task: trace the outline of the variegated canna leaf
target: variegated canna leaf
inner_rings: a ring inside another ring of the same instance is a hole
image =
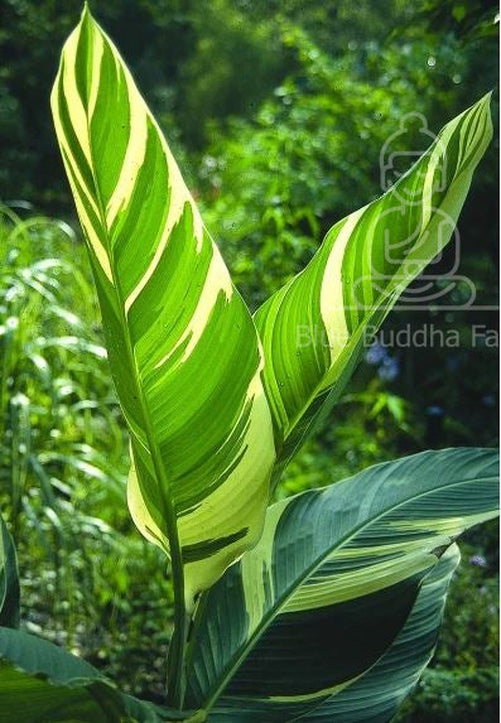
[[[364,674],[317,705],[302,713],[300,704],[287,720],[291,723],[330,723],[334,721],[342,723],[389,723],[406,696],[410,693],[432,656],[443,614],[449,584],[460,558],[458,547],[454,544],[449,547],[429,574],[425,576],[410,614],[403,627],[393,642],[378,661]],[[246,701],[245,708],[240,700],[227,700],[216,706],[209,716],[208,723],[250,723],[258,719],[272,721],[268,716],[270,704]]]
[[[444,610],[449,584],[460,559],[459,548],[454,544],[448,548],[432,571],[425,577],[408,619],[391,646],[369,671],[337,694],[330,697],[313,710],[297,719],[302,723],[330,723],[335,720],[344,723],[389,723],[407,695],[412,691],[433,654]]]
[[[142,533],[170,553],[177,590],[182,587],[189,608],[197,592],[210,586],[230,563],[259,540],[268,498],[269,479],[274,460],[272,421],[261,380],[262,358],[259,340],[250,313],[234,287],[218,250],[203,225],[199,213],[160,130],[117,50],[85,9],[80,24],[66,42],[51,99],[57,137],[87,243],[99,295],[112,373],[131,436],[133,465],[127,494],[132,515]]]
[[[455,225],[470,186],[472,175],[490,140],[492,132],[489,104],[489,95],[445,126],[432,146],[406,174],[383,196],[340,221],[329,231],[320,249],[306,268],[258,309],[254,318],[263,341],[265,357],[265,389],[272,409],[279,457],[285,463],[313,428],[327,415],[349,379],[366,341],[364,336],[370,327],[371,338],[404,290],[442,250],[455,232]]]
[[[454,449],[424,453],[375,466],[326,489],[310,491],[270,506],[262,539],[203,596],[195,621],[189,667],[187,704],[194,708],[215,709],[208,720],[223,721],[265,720],[269,723],[291,721],[339,695],[366,673],[387,650],[405,625],[420,586],[454,539],[466,528],[496,516],[498,505],[498,455],[494,450]]]

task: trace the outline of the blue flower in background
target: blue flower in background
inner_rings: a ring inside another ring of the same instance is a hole
[[[376,365],[381,363],[388,355],[386,350],[379,342],[375,341],[369,348],[365,354],[365,359],[368,364],[372,365]]]
[[[487,563],[486,558],[481,555],[477,554],[470,557],[470,564],[475,565],[473,566],[483,567],[483,568],[487,567]]]
[[[437,405],[432,405],[426,408],[426,413],[428,416],[435,417],[440,417],[444,415],[444,410],[441,406]]]
[[[399,363],[397,358],[389,355],[387,349],[378,342],[376,340],[370,347],[365,354],[365,361],[371,365],[378,365],[378,371],[377,372],[380,379],[384,381],[392,381],[398,376],[400,369]]]
[[[398,359],[394,357],[387,356],[382,362],[377,372],[380,379],[384,381],[392,381],[398,376],[400,369]]]

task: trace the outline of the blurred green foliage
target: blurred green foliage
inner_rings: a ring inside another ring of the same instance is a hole
[[[152,661],[144,649],[144,632],[150,628],[165,652],[169,633],[171,593],[162,556],[137,534],[126,509],[125,483],[128,466],[127,441],[109,372],[99,324],[97,301],[84,248],[68,225],[62,222],[33,216],[23,221],[7,208],[0,214],[0,504],[16,539],[23,586],[23,620],[29,629],[81,651],[86,657],[108,665],[112,659],[119,670],[124,655],[133,656],[135,645],[144,653],[133,674],[140,680],[158,680],[163,660]],[[133,677],[126,684],[131,690],[136,684]],[[125,678],[131,672],[127,661]]]
[[[490,0],[367,0],[324,3],[316,0],[92,0],[90,6],[122,50],[164,129],[244,296],[253,309],[308,262],[331,223],[380,194],[379,152],[406,113],[421,112],[433,131],[497,84],[497,6]],[[70,223],[48,219],[11,204],[0,213],[0,503],[14,531],[19,550],[25,625],[68,645],[108,671],[125,689],[161,701],[165,654],[170,634],[172,596],[162,558],[133,528],[126,509],[127,442],[105,358],[94,290],[83,246],[72,228],[76,227],[49,117],[48,98],[61,44],[79,16],[81,0],[5,0],[0,6],[0,141],[0,200],[22,199]],[[491,312],[397,312],[386,323],[384,333],[432,322],[438,330],[458,329],[461,340],[458,348],[395,349],[376,344],[368,352],[329,424],[289,467],[277,495],[282,496],[335,481],[369,465],[428,447],[497,444],[497,350],[471,344],[471,325],[496,326]],[[493,719],[497,693],[497,527],[492,524],[469,536],[452,590],[436,658],[398,718],[401,723],[482,723]],[[460,222],[461,272],[474,280],[480,304],[497,304],[497,154],[493,148],[480,168]],[[418,123],[396,140],[395,150],[421,149]],[[444,254],[444,271],[452,260]]]
[[[241,118],[231,119],[222,140],[220,127],[213,125],[208,153],[203,157],[199,174],[203,182],[203,196],[208,198],[206,216],[209,226],[216,229],[224,249],[246,297],[255,305],[289,279],[311,256],[325,232],[337,220],[380,194],[379,155],[385,141],[398,129],[401,117],[418,109],[425,113],[430,105],[429,96],[443,105],[441,116],[447,118],[450,91],[438,91],[429,84],[427,63],[435,46],[424,39],[399,51],[393,46],[382,48],[375,44],[365,47],[363,66],[357,47],[338,57],[326,54],[300,29],[287,22],[282,25],[282,41],[295,55],[298,70],[275,89],[273,97],[262,104],[253,123]],[[415,148],[420,124],[414,124],[397,141],[396,150]],[[454,48],[441,48],[438,59],[445,73],[453,73]]]

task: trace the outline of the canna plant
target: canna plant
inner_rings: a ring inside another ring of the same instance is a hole
[[[116,48],[85,8],[80,22],[65,44],[51,99],[56,134],[88,248],[99,299],[111,371],[130,436],[131,465],[127,495],[132,518],[143,535],[165,552],[173,575],[175,628],[167,662],[166,707],[126,696],[92,666],[45,641],[16,629],[18,596],[14,548],[3,525],[0,574],[1,631],[0,720],[9,720],[12,709],[22,721],[209,721],[217,723],[306,721],[351,723],[389,721],[432,656],[450,579],[460,558],[455,539],[467,528],[494,517],[497,511],[497,456],[494,450],[462,448],[426,452],[369,468],[328,488],[312,490],[270,505],[274,490],[288,461],[332,411],[363,350],[365,330],[378,328],[402,292],[443,249],[453,230],[443,230],[444,215],[456,222],[476,168],[492,136],[488,96],[446,125],[433,145],[384,195],[334,225],[309,265],[251,315],[206,228],[162,134]],[[409,238],[404,259],[386,258],[387,229],[399,243]],[[401,197],[419,199],[402,206]]]

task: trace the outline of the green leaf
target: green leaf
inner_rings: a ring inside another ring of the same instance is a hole
[[[492,136],[489,102],[490,96],[485,97],[445,126],[431,147],[407,173],[381,197],[335,224],[312,260],[303,271],[264,303],[254,317],[263,342],[265,357],[265,389],[272,409],[279,459],[284,463],[292,456],[302,441],[328,414],[350,377],[367,341],[366,334],[371,339],[403,291],[442,250],[449,241],[470,186],[472,175]]]
[[[46,720],[104,721],[119,721],[124,711],[119,694],[104,677],[91,665],[53,644],[22,631],[0,628],[0,658],[8,662],[3,664],[0,679],[1,700],[0,717],[15,710],[20,720],[28,722]]]
[[[72,723],[120,723],[120,712],[103,708],[93,695],[91,690],[84,686],[74,687],[61,687],[52,685],[44,680],[27,674],[4,662],[0,662],[0,723],[11,723],[15,712],[16,719],[25,723],[43,723],[44,721]]]
[[[459,550],[453,543],[446,551],[432,571],[425,577],[409,616],[400,632],[388,649],[369,671],[310,711],[288,719],[292,721],[307,721],[311,723],[330,723],[335,720],[344,723],[384,723],[390,720],[403,700],[415,685],[432,656],[445,604],[447,590],[454,571],[459,561]],[[254,709],[246,700],[244,709],[238,699],[218,705],[207,719],[212,723],[243,723],[268,715],[265,706],[256,704]]]
[[[16,711],[16,719],[25,723],[38,723],[62,721],[79,721],[91,723],[121,723],[125,720],[158,723],[165,721],[196,720],[196,715],[188,711],[183,713],[158,706],[122,693],[92,665],[47,641],[22,631],[0,627],[0,722],[12,723],[12,712]]]
[[[460,559],[459,548],[454,544],[448,548],[432,571],[425,577],[410,615],[402,629],[387,651],[368,672],[352,684],[328,699],[312,712],[297,719],[311,723],[329,723],[334,720],[346,723],[385,723],[391,719],[405,698],[417,683],[424,669],[432,657],[443,615],[449,584]]]
[[[443,552],[464,529],[495,516],[497,508],[497,452],[478,449],[455,449],[425,453],[376,466],[325,489],[310,491],[270,506],[263,536],[258,545],[227,571],[220,581],[204,596],[196,615],[188,675],[187,705],[210,709],[222,694],[216,709],[238,707],[241,722],[253,713],[268,721],[287,721],[307,711],[352,683],[384,654],[405,623],[424,577],[434,568]]]
[[[8,531],[2,516],[0,514],[0,626],[17,628],[19,624],[19,615],[20,593],[18,574],[16,550],[11,536]]]
[[[274,460],[272,421],[261,379],[262,355],[258,335],[247,307],[235,289],[218,250],[203,225],[200,215],[160,130],[116,49],[86,9],[79,25],[66,42],[51,99],[57,137],[88,246],[100,302],[112,373],[131,436],[133,465],[127,497],[133,518],[142,533],[167,551],[171,557],[176,590],[182,589],[189,609],[197,593],[211,585],[233,561],[260,539],[268,499],[269,481]]]

